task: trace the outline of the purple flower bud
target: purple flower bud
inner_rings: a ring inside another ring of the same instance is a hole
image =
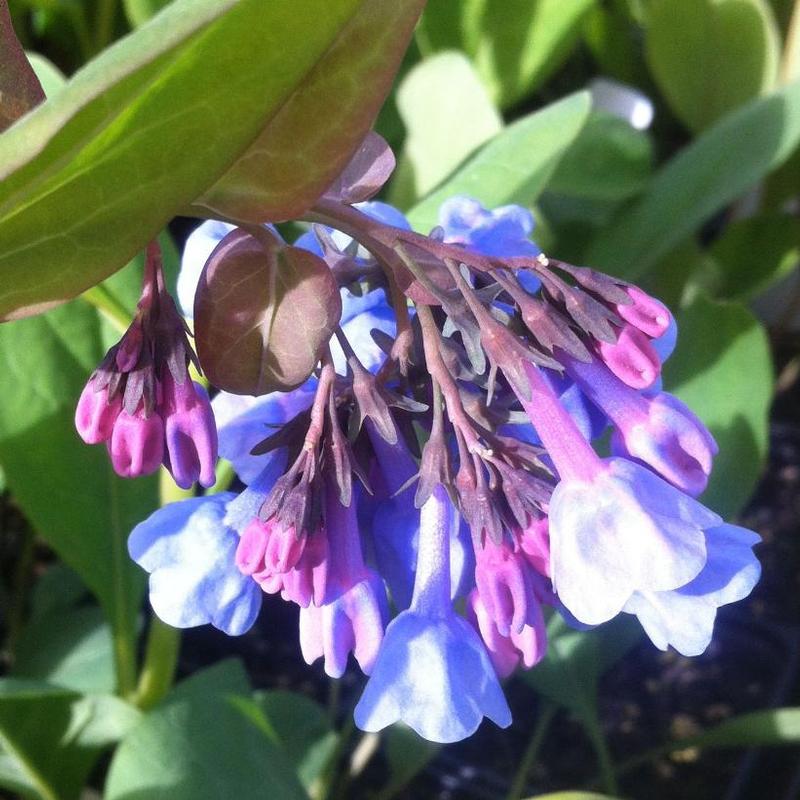
[[[680,400],[666,393],[661,393],[651,398],[646,398],[646,416],[631,413],[622,419],[612,439],[612,451],[617,455],[637,459],[653,469],[675,486],[693,496],[699,496],[707,487],[714,457],[718,451],[718,447],[712,435],[699,419]]]
[[[164,455],[164,427],[161,417],[157,414],[152,414],[147,418],[141,410],[132,415],[122,410],[115,421],[111,437],[107,444],[113,467],[117,474],[123,477],[137,477],[154,473],[161,465]]]
[[[617,305],[616,310],[620,317],[651,338],[655,339],[661,337],[670,327],[672,316],[668,309],[661,302],[650,296],[637,287],[630,286],[624,289],[633,302],[631,304]]]
[[[599,356],[612,372],[622,381],[629,386],[636,389],[645,389],[652,385],[660,375],[661,363],[657,353],[647,336],[641,330],[627,323],[618,332],[617,340],[613,344],[605,342],[598,342],[597,349]]]
[[[302,556],[306,540],[304,531],[298,536],[294,526],[282,524],[274,518],[262,524],[268,531],[268,535],[265,553],[265,568],[267,572],[280,574],[285,573],[294,568]]]
[[[250,522],[242,532],[236,549],[235,560],[236,565],[243,575],[252,575],[264,569],[264,559],[268,538],[266,527],[257,517]]]
[[[168,370],[163,381],[166,409],[165,426],[166,444],[168,455],[167,465],[178,486],[187,490],[197,480],[205,487],[213,486],[216,481],[215,469],[217,457],[217,431],[211,406],[205,389],[187,378],[182,384],[176,383]]]
[[[700,420],[678,399],[666,393],[646,396],[631,389],[596,361],[587,364],[570,359],[567,363],[568,370],[588,397],[610,418],[617,431],[611,443],[615,454],[637,459],[657,472],[676,487],[694,496],[701,494],[706,488],[714,457],[718,449],[713,437]]]
[[[114,424],[122,408],[122,398],[118,395],[109,401],[108,387],[96,388],[94,376],[87,383],[81,395],[76,409],[75,420],[76,429],[85,443],[90,444],[98,444],[106,441],[111,437]]]
[[[346,669],[348,656],[351,651],[365,675],[370,673],[377,658],[383,637],[386,614],[385,593],[382,583],[376,573],[368,571],[363,579],[355,583],[333,600],[321,606],[309,606],[300,610],[300,646],[304,658],[309,665],[319,658],[324,658],[324,670],[331,677],[340,678]]]
[[[527,624],[518,632],[511,632],[509,636],[505,636],[500,633],[492,617],[484,604],[478,591],[474,589],[467,599],[467,617],[480,635],[486,647],[498,677],[505,678],[511,675],[521,663],[527,669],[532,668],[545,656],[547,644],[546,627],[541,608],[537,602],[533,623]]]
[[[506,543],[497,544],[486,537],[482,547],[476,545],[476,564],[475,575],[478,592],[483,605],[501,635],[506,637],[512,633],[520,633],[525,626],[532,624],[538,609],[538,603],[534,595],[532,582],[529,575],[530,567],[521,551],[515,551]]]

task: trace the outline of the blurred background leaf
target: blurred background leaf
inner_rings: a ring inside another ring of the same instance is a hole
[[[766,0],[652,0],[648,6],[646,29],[646,49],[648,64],[662,92],[679,118],[693,130],[700,131],[747,101],[773,88],[776,82],[780,52],[780,37],[771,8]]]

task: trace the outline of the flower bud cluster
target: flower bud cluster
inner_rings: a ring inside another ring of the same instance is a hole
[[[81,438],[88,444],[105,443],[115,471],[122,477],[136,477],[153,473],[163,464],[171,473],[179,486],[187,489],[196,481],[207,487],[214,484],[217,453],[217,432],[208,396],[204,388],[189,378],[188,367],[194,355],[188,342],[185,325],[164,285],[159,246],[154,241],[147,250],[143,289],[134,320],[118,344],[111,348],[84,388],[77,405],[75,423]]]

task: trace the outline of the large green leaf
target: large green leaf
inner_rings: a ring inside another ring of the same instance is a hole
[[[224,797],[261,797],[266,795],[283,800],[307,800],[307,795],[295,776],[293,766],[280,747],[241,710],[236,699],[249,693],[246,679],[240,668],[228,662],[198,674],[179,685],[176,691],[141,721],[122,742],[114,756],[106,783],[105,800],[217,800]]]
[[[102,750],[114,742],[135,723],[139,715],[135,709],[113,697],[84,697],[70,690],[35,681],[1,679],[0,684],[0,745],[3,751],[0,755],[0,784],[44,800],[71,800],[78,797],[86,777]]]
[[[139,600],[144,581],[140,570],[133,565],[127,554],[126,539],[131,528],[157,506],[156,478],[127,481],[113,474],[105,448],[85,446],[74,430],[74,412],[76,401],[91,371],[96,367],[116,334],[107,330],[94,309],[78,301],[38,317],[0,326],[0,372],[8,389],[0,395],[0,458],[10,489],[36,530],[82,578],[99,599],[111,623],[118,645],[117,658],[123,684],[130,684],[134,654],[133,645]]]
[[[710,216],[738,197],[786,160],[800,141],[800,82],[796,82],[767,97],[758,99],[724,118],[681,152],[659,171],[640,200],[620,213],[614,222],[601,231],[587,254],[587,263],[632,280],[641,276],[671,250],[695,232]]]
[[[561,65],[579,40],[583,21],[597,0],[493,0],[488,0],[481,21],[481,34],[475,55],[477,68],[492,89],[493,95],[501,106],[507,107],[542,85]]]
[[[143,24],[172,1],[170,0],[123,0],[123,5],[127,18],[132,26],[138,26]]]
[[[504,107],[511,105],[543,84],[561,65],[579,39],[582,22],[597,0],[458,0],[429,0],[418,34],[421,49],[425,52],[459,48],[470,56],[496,102]]]
[[[567,791],[563,792],[559,792],[543,795],[538,795],[534,797],[528,798],[528,800],[619,800],[619,798],[613,798],[608,795],[601,795],[593,792],[573,791]]]
[[[110,628],[99,608],[91,605],[81,607],[55,610],[31,622],[24,628],[16,647],[12,675],[42,680],[54,685],[84,692],[113,692],[115,685],[113,646]]]
[[[739,303],[720,303],[711,301],[701,296],[676,315],[680,336],[676,352],[664,366],[664,386],[683,400],[707,425],[719,444],[720,452],[715,461],[708,490],[703,496],[703,501],[726,518],[734,517],[743,507],[753,490],[763,467],[768,447],[768,415],[772,394],[773,373],[769,344],[763,328],[748,310]]]
[[[780,50],[780,40],[773,14],[766,0],[653,0],[649,8],[646,42],[646,52],[651,71],[674,111],[692,129],[701,130],[740,105],[774,86]]]
[[[123,266],[174,214],[204,194],[202,205],[218,213],[259,218],[287,218],[305,211],[344,166],[366,132],[389,87],[423,0],[239,0],[175,0],[161,14],[94,60],[53,97],[0,137],[0,319],[33,313],[77,294]]]
[[[502,119],[469,61],[461,53],[444,52],[422,62],[410,71],[399,87],[396,98],[400,114],[407,130],[405,148],[398,167],[398,175],[392,183],[392,200],[404,206],[429,192],[446,177],[469,155],[502,129]],[[402,184],[405,196],[399,198],[397,186]]]
[[[280,745],[295,768],[301,782],[312,797],[317,796],[321,781],[338,745],[339,737],[333,728],[326,712],[319,704],[307,697],[293,692],[273,690],[255,693],[252,703],[261,713],[276,741]]]
[[[578,93],[567,97],[519,120],[502,131],[431,194],[412,209],[407,216],[417,230],[427,230],[437,224],[439,207],[443,201],[454,195],[462,194],[474,197],[489,208],[513,202],[531,205],[544,188],[563,156],[582,129],[588,117],[590,106],[588,94]]]
[[[756,711],[734,717],[690,739],[674,743],[676,748],[691,746],[702,747],[749,747],[791,745],[797,746],[800,742],[800,707],[788,707],[778,709]]]

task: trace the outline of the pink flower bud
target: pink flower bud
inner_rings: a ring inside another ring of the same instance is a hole
[[[496,544],[487,537],[482,547],[476,547],[476,564],[475,575],[478,592],[488,613],[503,636],[508,636],[513,632],[518,633],[533,620],[535,611],[538,606],[529,574],[530,567],[522,553],[513,551],[506,543]]]
[[[285,526],[274,519],[270,519],[265,525],[269,531],[264,558],[265,570],[268,572],[282,574],[287,572],[296,566],[303,553],[307,537],[303,532],[299,537],[294,526]]]
[[[329,567],[327,538],[323,530],[315,532],[307,537],[302,555],[294,568],[289,570],[280,576],[282,580],[281,595],[286,600],[295,602],[304,609],[312,605],[319,606],[324,603],[327,591]]]
[[[645,389],[652,385],[660,375],[661,366],[659,357],[648,338],[642,331],[630,324],[625,324],[619,331],[617,341],[612,344],[605,342],[598,342],[597,346],[598,354],[614,375],[630,387],[637,389]]]
[[[666,332],[670,325],[671,315],[668,309],[659,301],[650,296],[637,287],[629,286],[625,290],[633,302],[627,305],[617,305],[616,310],[621,318],[651,338],[658,338]]]
[[[538,573],[550,577],[550,550],[548,517],[541,517],[537,519],[532,519],[526,528],[522,530],[519,539],[519,545],[521,550],[525,555],[528,561]]]
[[[211,487],[216,481],[215,469],[217,456],[217,432],[212,409],[205,389],[187,378],[183,384],[176,383],[168,370],[162,382],[166,410],[165,430],[168,459],[167,465],[178,486],[187,490],[197,480],[203,487]]]
[[[163,422],[157,413],[147,417],[139,410],[133,416],[122,410],[115,421],[108,449],[114,469],[121,477],[137,477],[155,472],[162,463],[164,452],[163,440],[164,436]]]
[[[532,668],[545,656],[547,644],[546,629],[543,615],[539,606],[533,620],[533,624],[525,625],[519,633],[512,632],[510,636],[501,635],[494,621],[487,610],[477,590],[473,590],[468,597],[466,611],[468,619],[480,635],[486,647],[498,677],[505,678],[512,674],[521,662],[526,669]]]
[[[242,533],[236,550],[235,559],[236,565],[242,574],[251,575],[264,569],[264,556],[268,539],[268,532],[264,523],[259,518],[254,518],[247,526]]]
[[[90,379],[83,390],[76,408],[75,421],[76,428],[83,441],[88,444],[96,444],[107,441],[111,437],[114,423],[122,408],[122,400],[120,394],[109,402],[107,386],[100,390],[96,390],[94,379]]]

